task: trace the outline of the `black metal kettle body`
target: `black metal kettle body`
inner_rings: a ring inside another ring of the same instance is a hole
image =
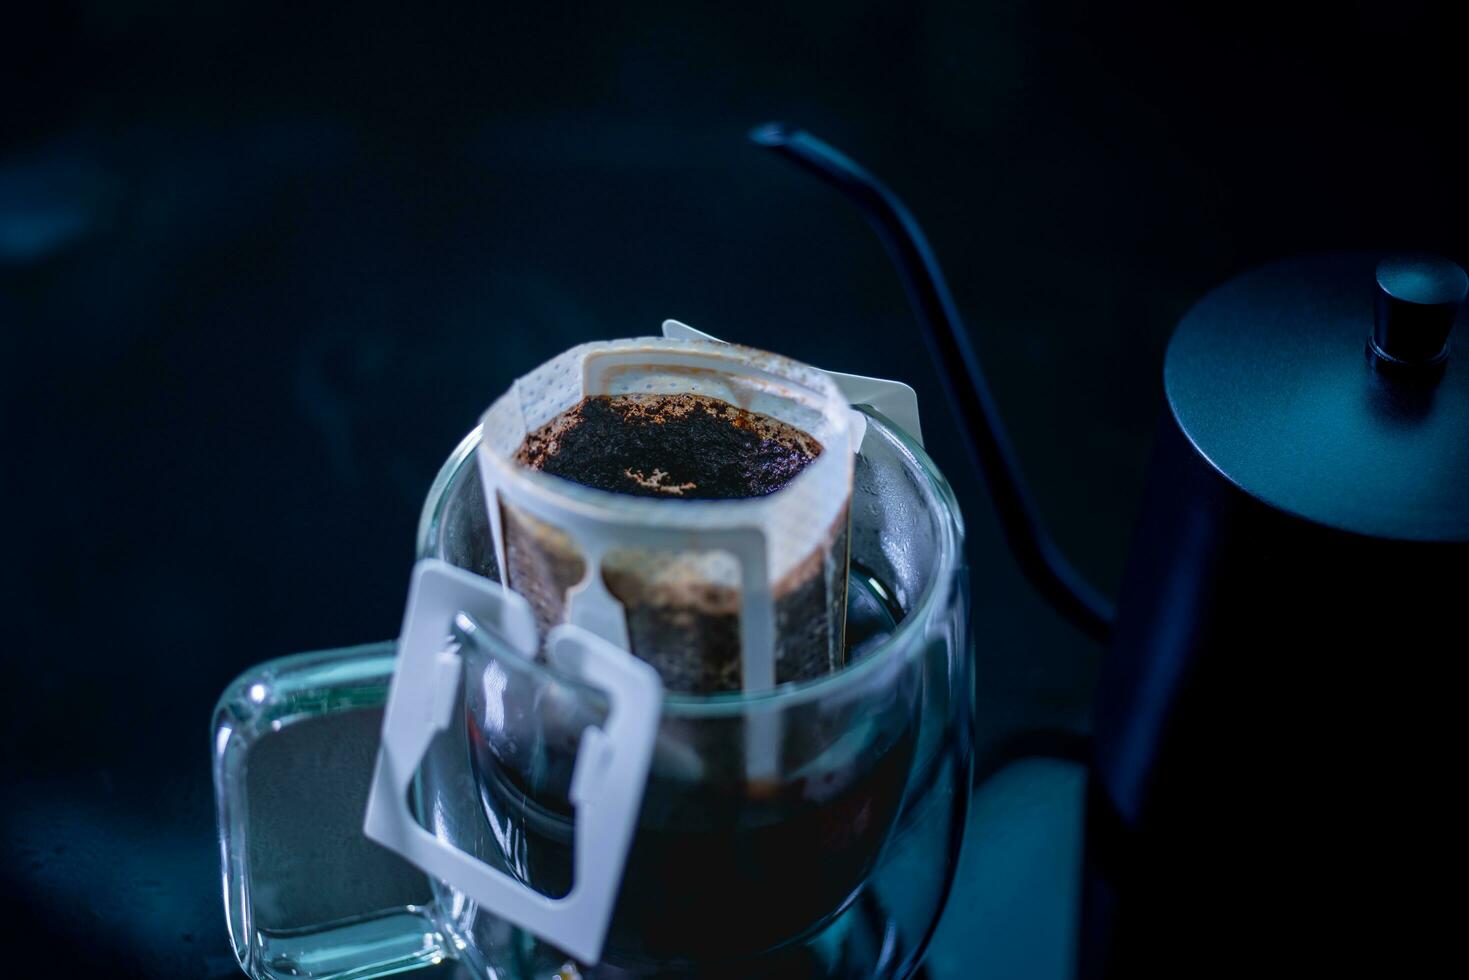
[[[1448,341],[1467,283],[1460,268],[1437,258],[1334,254],[1280,262],[1246,274],[1210,293],[1179,323],[1163,371],[1167,399],[1095,705],[1093,765],[1089,787],[1082,962],[1086,976],[1147,975],[1205,965],[1253,971],[1263,962],[1290,973],[1372,967],[1403,975],[1451,934],[1448,912],[1424,891],[1424,874],[1457,861],[1462,809],[1453,779],[1460,696],[1448,667],[1469,648],[1463,611],[1469,598],[1469,364],[1450,356]]]
[[[1087,806],[1078,970],[1080,977],[1316,974],[1349,966],[1407,971],[1451,939],[1451,907],[1423,882],[1441,868],[1451,888],[1460,862],[1456,740],[1460,695],[1450,667],[1469,647],[1469,357],[1451,357],[1449,338],[1469,281],[1446,260],[1353,254],[1293,260],[1250,272],[1207,295],[1180,323],[1165,358],[1163,411],[1117,613],[1078,578],[1053,546],[1021,481],[975,356],[923,234],[901,201],[859,166],[808,134],[767,125],[751,137],[846,192],[866,212],[894,258],[1020,566],[1060,613],[1106,646],[1096,699]]]

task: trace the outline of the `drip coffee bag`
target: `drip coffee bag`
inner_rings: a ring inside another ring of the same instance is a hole
[[[822,675],[842,665],[854,427],[850,410],[830,379],[817,370],[769,353],[712,341],[645,338],[580,345],[518,380],[485,414],[479,459],[498,563],[505,584],[529,599],[543,634],[565,621],[589,628],[655,666],[669,691],[700,694],[759,689]]]

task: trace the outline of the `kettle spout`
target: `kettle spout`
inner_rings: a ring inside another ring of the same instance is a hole
[[[768,123],[751,130],[750,140],[792,162],[843,192],[865,214],[884,244],[899,273],[971,455],[988,486],[1010,550],[1033,587],[1066,619],[1092,638],[1105,643],[1110,637],[1115,614],[1110,604],[1077,573],[1056,547],[1026,486],[976,356],[938,264],[919,225],[902,201],[856,162],[810,134],[779,123]]]

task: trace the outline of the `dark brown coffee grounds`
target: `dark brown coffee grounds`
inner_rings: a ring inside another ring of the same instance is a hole
[[[594,396],[585,399],[526,437],[515,457],[520,464],[594,488],[636,496],[688,499],[726,499],[764,496],[783,487],[823,451],[819,443],[804,432],[778,420],[706,396],[681,394]]]

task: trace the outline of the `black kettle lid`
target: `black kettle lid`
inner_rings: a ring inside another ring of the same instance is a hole
[[[1255,269],[1211,291],[1185,315],[1170,343],[1165,362],[1165,391],[1177,423],[1201,455],[1241,490],[1278,509],[1330,527],[1385,539],[1469,542],[1469,335],[1463,303],[1469,280],[1456,264],[1437,257],[1350,253],[1293,258]]]

